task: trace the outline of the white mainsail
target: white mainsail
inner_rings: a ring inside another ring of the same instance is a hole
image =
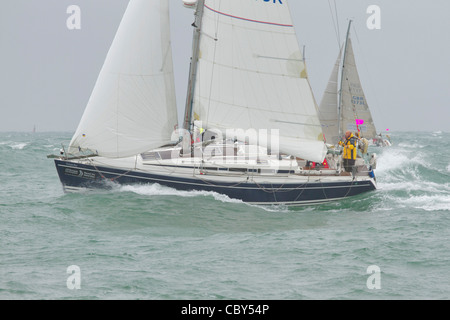
[[[304,62],[292,21],[287,1],[221,0],[205,0],[200,38],[199,57],[193,101],[193,119],[201,122],[205,129],[219,129],[226,135],[227,129],[258,130],[279,130],[279,150],[311,161],[322,162],[326,153],[317,107],[306,73]]]
[[[160,146],[170,142],[172,133],[178,121],[175,94],[172,55],[169,24],[169,0],[131,0],[115,37],[82,118],[69,146],[69,153],[75,153],[82,149],[88,149],[96,152],[102,156],[115,158],[131,156]]]

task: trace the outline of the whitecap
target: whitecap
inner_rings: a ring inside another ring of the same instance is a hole
[[[415,165],[422,164],[426,157],[421,153],[414,153],[412,157],[408,152],[407,152],[396,149],[396,150],[393,149],[380,155],[377,160],[377,165],[376,172],[383,174],[393,170],[401,169],[410,168]]]
[[[414,196],[406,199],[400,200],[402,199],[396,199],[400,202],[410,207],[426,210],[424,211],[450,211],[450,197],[442,194],[437,195],[428,195]]]
[[[427,146],[415,143],[409,144],[410,143],[400,142],[398,145],[399,147],[411,149],[419,148],[420,149],[425,147]]]
[[[442,131],[436,131],[431,134],[431,135],[436,138],[442,138]]]
[[[386,191],[407,191],[405,192],[421,191],[435,194],[446,193],[450,193],[450,184],[442,184],[426,181],[410,180],[412,181],[398,180],[400,181],[382,182],[381,181],[378,183],[379,189]]]
[[[22,150],[26,145],[27,147],[28,143],[16,143],[18,144],[13,144],[9,146],[13,149]]]

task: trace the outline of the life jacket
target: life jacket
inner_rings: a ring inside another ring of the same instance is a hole
[[[346,140],[343,144],[344,144],[343,157],[343,159],[351,159],[355,160],[356,158],[357,153],[356,142],[357,141],[353,134],[351,134]]]
[[[311,167],[313,169],[317,167],[315,166],[326,168],[327,168],[328,170],[329,166],[326,159],[325,158],[322,164],[315,163],[317,162],[312,162]]]

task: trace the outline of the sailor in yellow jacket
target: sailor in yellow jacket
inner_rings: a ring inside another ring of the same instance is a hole
[[[344,146],[343,154],[344,168],[346,172],[352,172],[352,169],[355,163],[356,158],[357,154],[357,139],[353,134],[351,131],[346,131],[345,136],[345,141],[340,141],[339,144]]]

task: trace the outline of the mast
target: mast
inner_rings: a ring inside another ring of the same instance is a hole
[[[195,13],[195,20],[192,26],[194,27],[193,44],[193,51],[191,59],[189,75],[187,96],[186,98],[185,113],[183,125],[183,129],[190,131],[191,129],[192,115],[193,99],[195,87],[195,79],[197,72],[197,68],[199,56],[199,52],[200,36],[202,24],[203,17],[204,5],[205,0],[198,0]]]
[[[341,126],[342,118],[341,120],[342,96],[342,87],[344,75],[344,70],[346,62],[347,51],[347,47],[350,31],[352,20],[350,20],[349,23],[346,38],[344,52],[343,62],[342,66],[341,77],[339,93],[338,114],[338,130],[339,138],[343,137],[342,136],[342,130]]]

